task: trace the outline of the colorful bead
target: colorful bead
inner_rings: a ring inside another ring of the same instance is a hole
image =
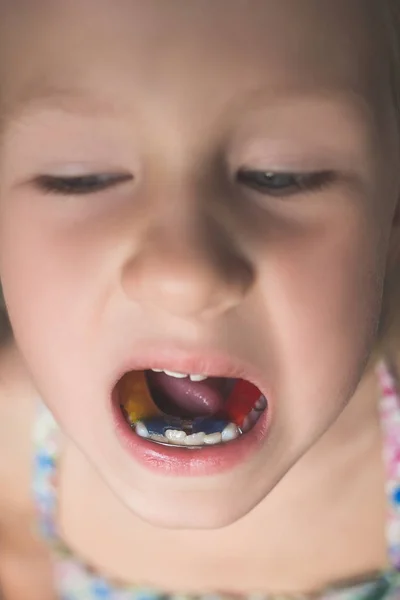
[[[392,500],[394,504],[398,507],[400,506],[400,485],[393,490],[392,496]]]
[[[243,425],[244,420],[254,407],[261,394],[259,389],[251,383],[245,380],[239,379],[235,385],[224,406],[224,414],[230,422],[232,422],[239,426],[239,427]]]

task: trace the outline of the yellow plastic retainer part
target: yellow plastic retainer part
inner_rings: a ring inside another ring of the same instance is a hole
[[[121,380],[118,387],[120,396],[120,403],[125,411],[131,425],[142,419],[160,415],[162,413],[155,404],[150,394],[145,374],[143,371],[132,371],[124,376]]]

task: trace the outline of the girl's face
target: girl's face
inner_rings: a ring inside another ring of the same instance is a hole
[[[0,167],[0,273],[16,339],[42,396],[64,428],[123,502],[142,517],[168,526],[217,527],[237,520],[260,502],[338,417],[355,390],[374,340],[398,189],[398,160],[384,36],[380,41],[377,9],[364,0],[196,0],[80,1],[68,3],[29,3],[25,13],[5,14],[7,54],[3,93],[4,118]],[[255,429],[230,447],[175,451],[147,441],[138,449],[136,435],[118,428],[112,390],[125,370],[153,368],[227,376],[236,373],[255,381],[268,400],[268,410]]]

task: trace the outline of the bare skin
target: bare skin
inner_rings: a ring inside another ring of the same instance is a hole
[[[214,531],[177,531],[151,526],[133,515],[113,494],[81,452],[67,438],[64,445],[59,498],[59,524],[67,544],[79,557],[105,574],[129,583],[145,582],[165,590],[199,592],[210,589],[226,589],[244,594],[250,589],[291,592],[317,590],[332,582],[365,576],[388,567],[384,535],[385,515],[384,475],[381,458],[381,433],[376,409],[378,392],[375,376],[370,374],[366,377],[352,401],[336,424],[298,464],[261,505],[241,521],[227,528]],[[36,534],[32,534],[35,524],[35,509],[32,503],[31,484],[32,445],[30,438],[37,407],[37,395],[17,350],[13,345],[3,350],[0,360],[1,385],[0,422],[0,465],[1,489],[8,492],[1,499],[1,545],[0,578],[5,600],[49,600],[54,598],[49,550]],[[326,450],[333,442],[338,445],[337,451],[326,459]],[[260,528],[260,522],[266,522],[266,529]],[[164,557],[168,547],[168,565]],[[363,414],[363,431],[359,414]]]
[[[92,1],[72,3],[66,14],[39,13],[18,24],[23,34],[6,39],[11,65],[4,65],[3,138],[0,165],[0,271],[18,350],[12,344],[1,353],[0,466],[2,552],[0,575],[7,600],[26,599],[15,576],[22,563],[26,569],[25,586],[42,600],[52,597],[47,551],[30,533],[34,517],[30,496],[30,436],[38,397],[44,398],[65,431],[60,472],[59,521],[66,543],[90,564],[128,583],[143,582],[164,590],[307,591],[387,567],[384,533],[385,504],[376,380],[372,371],[358,384],[374,344],[386,263],[395,237],[399,179],[394,107],[376,36],[375,10],[365,12],[366,2],[307,0],[300,8],[297,1],[207,2],[208,12],[187,1],[107,3],[94,15]],[[156,479],[126,458],[115,437],[108,410],[112,370],[135,349],[167,343],[194,351],[211,347],[259,367],[270,387],[273,418],[268,442],[246,465],[212,479]],[[331,185],[278,199],[238,187],[234,174],[244,165],[253,169],[335,173]],[[72,172],[70,168],[133,173],[132,183],[96,195],[64,198],[40,189],[34,177],[39,173]]]

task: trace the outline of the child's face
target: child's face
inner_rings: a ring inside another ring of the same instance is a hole
[[[40,392],[66,430],[125,503],[143,517],[172,526],[211,527],[233,522],[261,501],[336,419],[353,393],[374,340],[397,193],[397,157],[386,57],[379,43],[377,16],[364,0],[255,0],[79,1],[29,15],[8,47],[4,91],[5,120],[1,160],[0,270],[15,335]],[[170,457],[168,450],[149,441],[146,465],[123,447],[112,416],[111,392],[120,376],[129,369],[159,367],[227,375],[229,362],[245,365],[243,377],[254,378],[269,400],[269,425],[258,428],[219,469],[220,448],[191,450]],[[53,178],[92,175],[111,175],[110,179],[76,180],[71,184]],[[279,171],[290,174],[282,178],[262,174]],[[48,177],[57,190],[47,191]]]

